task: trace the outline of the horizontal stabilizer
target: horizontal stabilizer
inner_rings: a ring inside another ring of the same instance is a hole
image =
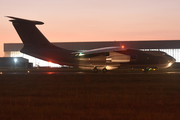
[[[8,16],[6,17],[14,19],[9,21],[11,21],[13,25],[20,37],[23,42],[24,45],[50,45],[50,43],[47,39],[39,30],[36,26],[37,25],[41,25],[45,23],[39,21],[29,20],[19,18]]]
[[[27,22],[41,25],[45,23],[42,23],[44,22],[31,20],[23,19],[19,18],[10,16],[6,16],[6,17],[14,19],[9,21],[14,22],[18,22],[16,23],[21,22]]]

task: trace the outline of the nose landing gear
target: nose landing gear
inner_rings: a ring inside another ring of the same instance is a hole
[[[150,70],[146,68],[141,70],[144,71],[142,72],[146,73]]]
[[[154,70],[156,69],[150,68],[145,68],[141,70],[145,73],[147,73],[149,71]]]

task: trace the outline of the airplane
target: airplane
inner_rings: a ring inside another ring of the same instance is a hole
[[[12,19],[8,21],[11,21],[14,27],[22,41],[24,45],[20,52],[24,53],[29,55],[46,61],[50,61],[61,65],[65,65],[78,67],[82,69],[87,69],[91,70],[96,73],[100,70],[105,73],[109,70],[117,69],[117,68],[121,67],[142,68],[147,73],[148,69],[155,68],[166,68],[171,66],[176,60],[165,52],[157,51],[143,51],[136,49],[129,48],[127,49],[126,50],[124,46],[116,46],[100,48],[83,51],[82,52],[76,51],[71,50],[58,47],[49,42],[47,38],[42,34],[36,26],[36,25],[40,25],[44,24],[44,23],[40,21],[30,20],[9,16],[5,16]]]

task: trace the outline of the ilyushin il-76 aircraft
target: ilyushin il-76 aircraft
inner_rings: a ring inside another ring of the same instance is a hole
[[[155,51],[141,51],[137,49],[130,49],[119,46],[107,47],[88,50],[82,52],[74,51],[71,50],[58,47],[49,42],[47,38],[42,34],[36,26],[36,25],[40,25],[44,24],[44,23],[40,21],[29,20],[8,16],[7,17],[11,18],[10,22],[11,21],[13,25],[21,39],[24,45],[24,47],[19,51],[21,52],[29,55],[43,60],[48,61],[62,65],[74,66],[78,67],[82,69],[90,69],[96,72],[100,71],[105,72],[108,70],[111,70],[124,66],[135,68],[141,68],[145,70],[143,71],[148,71],[148,69],[153,68],[166,68],[171,66],[175,61],[175,59],[166,53],[165,52]]]

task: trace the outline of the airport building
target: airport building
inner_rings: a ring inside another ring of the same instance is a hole
[[[176,59],[176,62],[180,62],[180,40],[161,40],[157,41],[118,41],[100,42],[66,42],[52,43],[55,45],[59,47],[71,50],[77,51],[81,51],[86,50],[99,48],[103,47],[118,46],[124,46],[125,49],[131,48],[135,49],[139,49],[143,51],[163,51],[170,55]],[[36,67],[40,66],[41,67],[61,67],[61,65],[56,64],[46,61],[35,58],[26,54],[21,53],[20,51],[23,47],[23,43],[5,43],[4,46],[4,57],[22,57],[29,60],[30,63],[33,63],[33,66]]]

